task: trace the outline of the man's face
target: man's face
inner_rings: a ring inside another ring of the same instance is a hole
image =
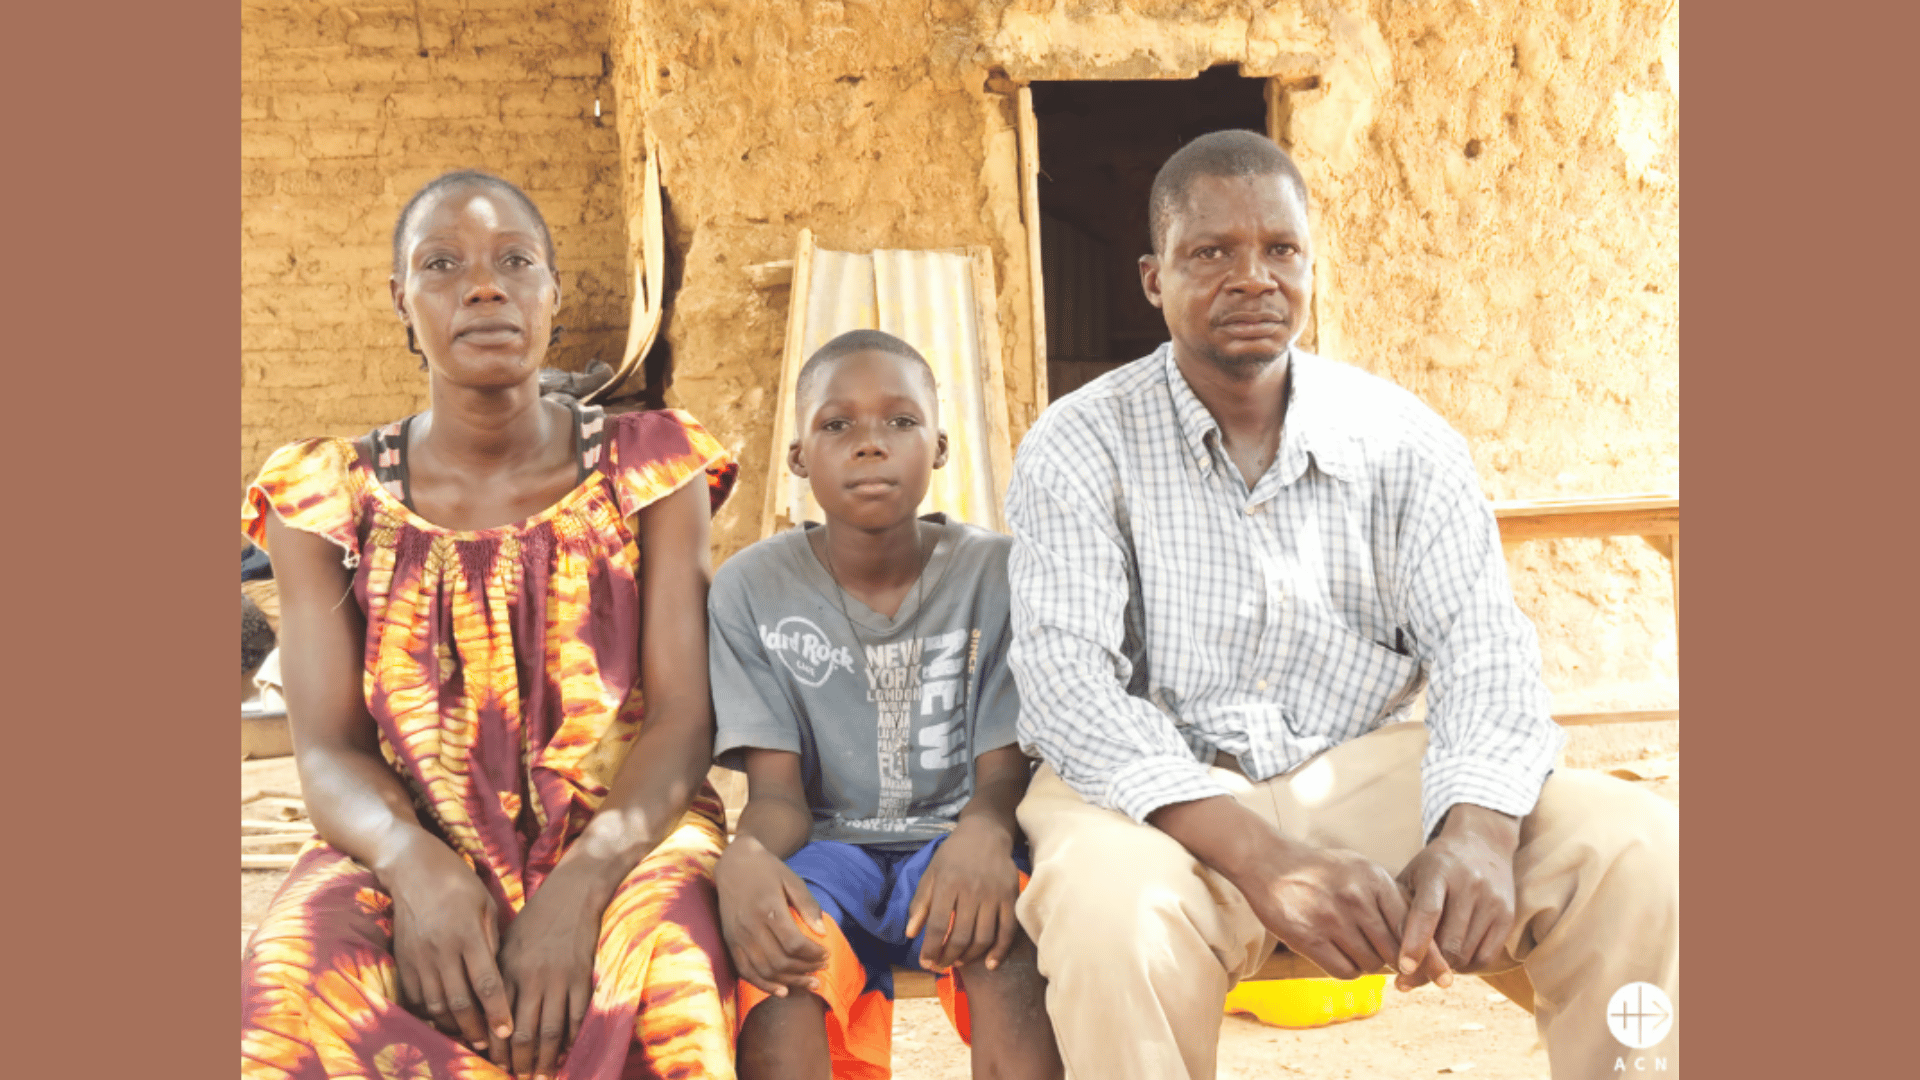
[[[1190,183],[1184,204],[1169,215],[1162,252],[1140,259],[1143,288],[1149,301],[1162,310],[1177,355],[1210,362],[1230,375],[1253,375],[1287,351],[1302,331],[1312,292],[1311,248],[1304,198],[1288,180],[1280,175],[1226,177],[1201,175]]]

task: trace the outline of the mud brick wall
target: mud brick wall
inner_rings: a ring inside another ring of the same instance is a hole
[[[987,244],[993,255],[1015,438],[1043,405],[1024,359],[1031,336],[1011,101],[988,85],[1000,71],[1015,80],[1187,78],[1220,63],[1254,76],[1309,74],[1287,98],[1289,140],[1313,190],[1319,297],[1315,312],[1319,349],[1416,391],[1469,438],[1486,492],[1497,499],[1619,493],[1678,486],[1678,5],[1664,0],[1579,0],[1548,8],[1515,0],[984,0],[738,0],[722,5],[613,0],[614,70],[630,126],[659,140],[670,244],[682,269],[664,329],[677,363],[672,401],[694,411],[742,456],[742,487],[714,528],[720,557],[756,538],[775,393],[789,292],[754,288],[747,266],[790,256],[801,226],[836,250]],[[1677,693],[1676,641],[1667,564],[1637,538],[1523,544],[1509,558],[1519,601],[1541,630],[1549,682],[1572,709],[1662,707]]]
[[[596,356],[616,364],[625,340],[630,288],[605,5],[596,1],[428,0],[401,3],[247,0],[241,10],[241,481],[249,480],[273,448],[299,436],[356,433],[424,407],[426,387],[390,301],[391,231],[399,209],[421,184],[450,169],[477,166],[525,187],[546,215],[556,242],[566,335],[549,362],[576,370]]]

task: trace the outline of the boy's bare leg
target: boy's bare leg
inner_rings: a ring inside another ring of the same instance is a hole
[[[1034,946],[1023,930],[1019,932],[1008,956],[996,970],[988,970],[983,962],[968,963],[959,970],[967,994],[971,1025],[972,1077],[976,1080],[1061,1080],[1064,1068],[1046,1008],[1046,984],[1038,970]]]
[[[741,1080],[831,1080],[831,1063],[825,1025],[826,1002],[816,994],[797,989],[784,998],[768,997],[749,1012],[737,1042],[737,1072]]]

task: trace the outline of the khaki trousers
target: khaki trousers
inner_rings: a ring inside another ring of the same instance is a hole
[[[1084,802],[1050,767],[1041,767],[1017,813],[1034,857],[1031,882],[1017,904],[1020,921],[1037,946],[1040,972],[1050,981],[1046,1000],[1069,1077],[1091,1080],[1213,1078],[1226,992],[1258,969],[1277,944],[1238,889],[1162,831]],[[1556,1080],[1646,1072],[1679,1077],[1677,1018],[1659,1044],[1636,1050],[1615,1039],[1606,1020],[1610,998],[1626,983],[1648,982],[1664,990],[1678,1011],[1678,813],[1671,803],[1616,778],[1561,770],[1547,779],[1535,809],[1524,819],[1515,859],[1516,921],[1506,946],[1519,968],[1482,978],[1534,1014]],[[1223,767],[1210,770],[1236,797],[1291,839],[1360,852],[1396,875],[1420,848],[1420,763],[1428,742],[1424,724],[1406,723],[1382,728],[1323,753],[1287,775],[1257,783]]]

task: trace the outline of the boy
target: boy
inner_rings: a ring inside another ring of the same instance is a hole
[[[829,342],[808,359],[797,380],[791,469],[808,480],[826,519],[763,541],[732,558],[715,576],[709,602],[710,656],[719,762],[747,772],[750,792],[735,838],[715,869],[723,931],[740,978],[738,1066],[741,1077],[884,1078],[890,1074],[891,965],[913,963],[936,971],[949,1017],[973,1047],[973,1076],[1062,1076],[1033,951],[1013,916],[1026,858],[1013,816],[1031,772],[1014,734],[1019,700],[1004,659],[1009,633],[1006,537],[915,510],[947,452],[931,369],[911,345],[879,331],[852,331]]]

